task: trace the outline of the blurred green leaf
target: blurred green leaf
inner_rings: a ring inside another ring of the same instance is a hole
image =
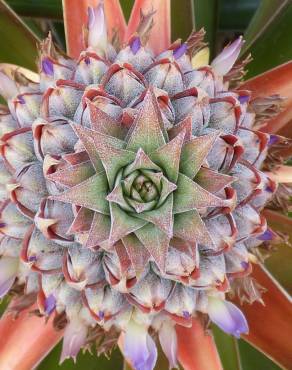
[[[272,274],[287,291],[288,293],[292,294],[292,271],[291,267],[292,255],[292,248],[284,243],[277,246],[275,251],[271,253],[271,256],[265,261],[265,265]]]
[[[22,18],[22,20],[25,24],[35,35],[37,37],[42,40],[46,35],[43,31],[43,30],[38,19],[30,18]]]
[[[7,296],[6,296],[1,300],[0,305],[0,317],[2,316],[6,309],[8,305],[9,301],[9,297]]]
[[[158,351],[158,356],[156,365],[154,369],[155,370],[169,370],[169,363],[167,358],[162,350],[162,349],[158,340],[156,343]]]
[[[274,1],[266,0],[262,0],[255,14],[246,30],[244,35],[246,42],[243,48],[243,52],[246,52],[252,45],[265,31],[285,9],[286,5],[288,4],[289,0],[280,0]]]
[[[268,223],[270,227],[283,235],[288,238],[288,242],[288,243],[281,243],[275,247],[275,251],[272,252],[269,258],[266,259],[265,264],[267,268],[272,274],[287,291],[288,293],[292,294],[292,271],[291,267],[292,255],[292,247],[287,244],[292,242],[292,234],[291,223],[285,222],[285,218],[281,215],[277,219],[277,212],[269,212],[272,216],[268,217]]]
[[[224,0],[219,2],[219,23],[218,27],[220,31],[224,30],[241,31],[245,29],[249,23],[261,0],[244,0],[246,1],[238,0]]]
[[[56,45],[57,44],[65,53],[66,48],[65,33],[64,27],[64,23],[63,22],[55,21],[50,21],[49,20],[48,25],[53,37],[53,39]]]
[[[272,2],[268,0],[264,0],[255,17],[258,19],[260,29],[258,29],[256,24],[251,26],[253,27],[251,31],[248,30],[246,34],[247,38],[247,45],[243,51],[243,55],[252,52],[253,60],[248,66],[248,73],[247,78],[254,76],[288,61],[292,58],[292,45],[291,41],[292,25],[292,5],[291,1]],[[273,16],[271,17],[258,15],[263,9],[264,6],[273,8]],[[277,3],[277,7],[270,5]]]
[[[243,340],[238,340],[231,336],[223,332],[217,327],[214,325],[212,328],[216,344],[222,363],[224,370],[280,370],[280,368],[269,359],[249,344]]]
[[[0,54],[0,62],[4,62],[16,64],[34,70],[36,69],[36,60],[38,52],[37,49],[37,43],[40,41],[37,37],[22,21],[6,4],[3,0],[0,0],[0,37],[1,41]]]
[[[203,27],[206,31],[206,39],[208,42],[210,47],[211,57],[214,56],[215,41],[218,23],[218,0],[193,0],[194,6],[194,17],[195,29],[198,30]]]
[[[134,0],[120,0],[120,3],[124,13],[126,21],[128,21],[128,20],[130,16],[131,12],[134,2]]]
[[[180,38],[185,41],[191,33],[194,28],[194,15],[193,0],[184,0],[182,1],[175,1],[171,2],[171,19],[172,25],[171,29],[172,35],[172,40],[174,41]]]
[[[275,364],[269,359],[261,353],[254,348],[249,344],[243,340],[239,340],[238,342],[241,359],[242,366],[242,370],[281,370],[281,368]]]
[[[36,0],[5,0],[8,4],[18,15],[28,17],[58,19],[63,20],[62,7],[62,0],[40,0],[42,1]]]
[[[112,352],[111,357],[109,360],[104,356],[97,357],[95,353],[91,354],[89,352],[83,353],[79,353],[75,365],[72,359],[64,361],[62,365],[58,366],[59,361],[62,347],[62,342],[55,347],[55,348],[42,362],[37,368],[39,370],[53,370],[51,369],[69,370],[123,370],[123,361],[121,353],[118,349]]]
[[[216,326],[214,325],[212,329],[214,336],[215,341],[220,357],[224,370],[242,370],[240,357],[237,340],[233,337],[225,333]]]

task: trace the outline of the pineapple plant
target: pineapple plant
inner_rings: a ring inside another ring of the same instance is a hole
[[[208,65],[194,62],[205,47],[203,30],[192,33],[185,42],[178,40],[159,52],[149,46],[153,24],[154,11],[141,12],[139,23],[124,42],[115,37],[110,37],[103,4],[88,8],[88,21],[83,33],[83,49],[77,58],[68,57],[55,48],[50,34],[39,46],[39,81],[32,81],[18,70],[12,75],[0,71],[0,90],[7,103],[1,110],[1,271],[0,292],[1,298],[11,291],[17,296],[11,310],[18,313],[36,303],[36,314],[47,319],[54,317],[53,326],[56,332],[64,330],[61,362],[70,357],[75,359],[81,348],[88,348],[102,337],[111,339],[111,345],[118,344],[133,370],[153,370],[157,360],[157,342],[169,360],[169,368],[178,367],[177,332],[193,326],[196,320],[207,330],[210,320],[227,333],[238,337],[249,332],[248,322],[239,307],[231,301],[233,295],[250,303],[261,300],[262,287],[251,276],[253,264],[261,261],[269,243],[280,240],[280,235],[267,226],[263,208],[280,194],[276,180],[266,170],[269,156],[275,147],[288,144],[283,137],[257,130],[263,114],[277,114],[282,98],[276,95],[265,99],[252,99],[249,90],[236,85],[246,63],[237,61],[244,42],[241,36],[230,44]]]

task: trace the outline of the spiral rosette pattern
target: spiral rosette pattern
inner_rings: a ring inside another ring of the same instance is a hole
[[[157,354],[152,332],[156,331],[172,368],[177,365],[175,351],[176,337],[174,324],[192,326],[192,316],[206,315],[224,330],[237,336],[249,330],[242,312],[225,298],[225,294],[239,288],[251,301],[260,298],[254,281],[248,277],[258,253],[257,247],[265,240],[273,239],[273,233],[267,226],[261,211],[275,192],[276,184],[260,169],[274,138],[255,130],[256,115],[248,91],[228,90],[230,76],[243,42],[240,38],[230,45],[209,65],[194,68],[190,59],[202,47],[202,32],[197,33],[185,43],[177,42],[157,57],[146,46],[147,38],[141,32],[134,35],[124,47],[114,48],[108,40],[102,7],[89,10],[89,24],[86,39],[87,46],[77,61],[64,56],[56,51],[49,36],[40,46],[39,83],[33,83],[17,73],[14,77],[0,73],[1,94],[7,99],[8,107],[1,107],[1,199],[0,292],[2,297],[12,288],[24,286],[23,298],[37,299],[41,315],[65,315],[67,319],[62,357],[76,356],[80,348],[86,344],[89,334],[101,327],[111,336],[113,331],[124,334],[124,352],[135,369],[153,369]]]

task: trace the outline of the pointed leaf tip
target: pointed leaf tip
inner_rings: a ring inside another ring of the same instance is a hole
[[[136,231],[135,233],[138,238],[144,246],[152,256],[154,260],[157,264],[161,271],[165,271],[165,264],[169,246],[170,238],[166,234],[153,224],[149,223],[143,227]]]
[[[76,362],[76,357],[79,351],[86,341],[87,333],[87,328],[79,319],[75,318],[76,319],[71,320],[66,327],[64,334],[63,344],[61,356],[60,360],[60,364],[62,364],[66,358],[73,358],[74,362]]]
[[[106,196],[108,192],[108,183],[106,177],[105,172],[99,172],[101,173],[92,176],[86,180],[75,186],[66,190],[62,193],[58,195],[52,196],[49,198],[51,199],[67,203],[75,204],[84,207],[88,208],[106,215],[109,214],[109,207],[107,199],[106,201]]]
[[[164,169],[170,181],[176,182],[178,177],[180,163],[182,147],[186,133],[186,130],[183,130],[174,138],[169,142],[163,146],[158,149],[150,155],[151,159],[162,168]]]
[[[105,51],[107,47],[107,27],[104,10],[104,6],[102,2],[96,7],[88,7],[88,46],[92,47],[95,50],[100,50]]]
[[[148,333],[147,327],[137,323],[133,320],[131,320],[128,325],[126,329],[124,341],[124,354],[127,360],[130,362],[134,369],[153,370],[157,359],[157,349],[155,344],[152,338]]]
[[[146,221],[136,218],[138,217],[131,216],[124,212],[120,207],[113,203],[110,203],[111,221],[111,227],[109,240],[110,244],[113,244],[118,241],[118,240],[139,229],[145,225]]]
[[[218,138],[221,132],[217,131],[214,133],[193,138],[186,143],[185,144],[182,149],[180,165],[180,171],[191,179],[194,178],[197,173],[201,167],[208,154],[212,148],[215,142]]]
[[[240,53],[244,41],[241,36],[229,45],[225,47],[221,53],[212,61],[211,65],[218,75],[219,75],[223,76],[229,72],[237,59]]]
[[[90,40],[95,46],[98,38],[104,43],[106,35],[104,31],[106,28],[108,31],[108,36],[111,41],[117,29],[120,40],[123,40],[126,29],[126,24],[119,0],[108,0],[104,1],[98,0],[63,0],[63,9],[65,30],[66,38],[67,52],[71,57],[78,58],[80,53],[84,49],[83,30],[83,26],[86,24],[88,15],[89,15],[89,26],[92,36]],[[104,21],[101,11],[101,7],[97,6],[102,3],[104,4],[105,21],[98,24],[98,20]],[[89,10],[89,14],[88,13],[88,6],[94,7]],[[93,32],[93,30],[97,32],[98,36]]]
[[[138,151],[141,147],[147,154],[152,152],[160,147],[165,144],[165,141],[163,131],[162,132],[163,123],[160,111],[158,105],[157,101],[152,88],[149,88],[144,99],[142,108],[141,109],[133,124],[133,128],[130,132],[127,138],[127,150]]]

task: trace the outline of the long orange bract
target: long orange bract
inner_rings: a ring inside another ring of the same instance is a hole
[[[154,10],[155,11],[154,20],[154,24],[148,43],[151,49],[157,54],[165,50],[170,46],[171,40],[171,30],[170,7],[170,0],[136,0],[133,7],[128,25],[127,34],[126,34],[128,39],[136,30],[140,20],[140,13],[142,9],[144,14],[146,14]]]
[[[256,278],[257,282],[268,290],[263,296],[264,305],[258,302],[251,304],[243,304],[242,310],[246,316],[249,324],[250,330],[249,335],[245,335],[244,339],[280,365],[287,369],[291,369],[292,359],[292,344],[291,340],[292,326],[292,305],[291,299],[283,289],[264,267],[259,265],[254,267],[253,276]]]
[[[30,311],[36,307],[33,307],[22,312],[17,319],[14,319],[12,315],[8,313],[4,314],[0,321],[0,366],[1,370],[9,370],[13,369],[22,370],[30,370],[38,365],[41,361],[61,339],[63,335],[63,331],[56,331],[52,325],[52,318],[46,323],[44,318],[40,318],[31,314]]]
[[[178,337],[178,359],[184,370],[223,370],[214,340],[211,334],[207,333],[206,332],[198,319],[194,319],[191,329],[177,325],[176,329]]]
[[[270,133],[278,133],[285,128],[285,126],[292,121],[292,61],[291,61],[272,69],[249,80],[248,80],[240,86],[240,89],[250,90],[252,93],[252,98],[268,96],[278,94],[285,99],[283,103],[283,111],[274,118],[267,121],[261,130]]]
[[[86,25],[87,19],[87,10],[89,6],[97,6],[100,2],[100,0],[63,0],[63,10],[64,22],[66,37],[67,52],[70,57],[77,58],[82,50],[84,50],[83,37],[83,26]],[[126,24],[119,0],[106,0],[104,4],[109,34],[110,38],[116,31],[122,41],[126,30]]]

